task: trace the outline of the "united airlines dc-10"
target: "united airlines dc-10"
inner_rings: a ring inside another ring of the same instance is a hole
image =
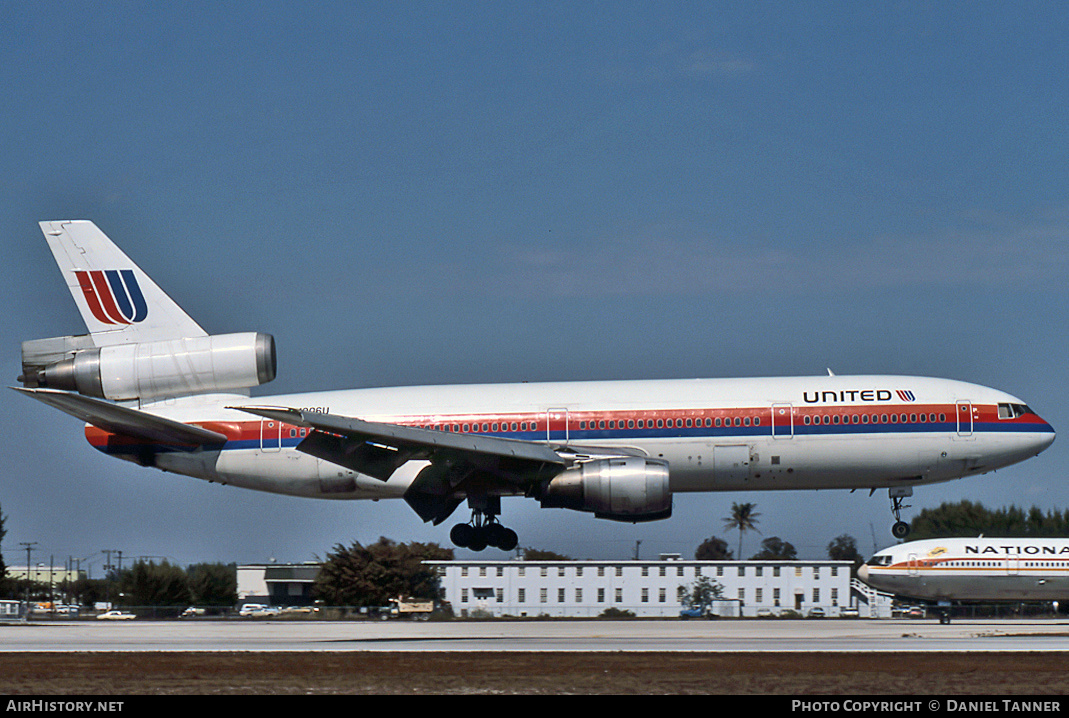
[[[90,221],[49,221],[40,225],[90,334],[23,342],[21,392],[85,421],[88,443],[106,454],[147,466],[247,489],[323,499],[403,499],[425,521],[441,524],[465,501],[472,518],[453,527],[449,538],[460,547],[513,549],[519,537],[500,523],[501,497],[528,496],[548,508],[569,508],[617,521],[636,522],[669,518],[675,495],[687,492],[888,488],[898,537],[909,531],[899,514],[914,486],[987,473],[1037,455],[1054,441],[1054,429],[1019,399],[1001,391],[959,381],[905,376],[846,376],[541,383],[375,388],[250,398],[250,389],[272,380],[277,370],[273,337],[259,333],[209,335]]]
[[[929,539],[903,543],[878,552],[858,570],[858,578],[878,590],[905,597],[938,601],[966,600],[977,601],[1069,600],[1069,539],[1043,538],[977,538]]]

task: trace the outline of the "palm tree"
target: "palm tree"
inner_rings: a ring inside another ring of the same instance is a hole
[[[740,535],[738,556],[742,557],[742,538],[745,531],[752,530],[757,531],[757,518],[760,514],[755,511],[756,504],[752,503],[743,503],[741,504],[733,502],[730,517],[724,519],[725,530],[731,530],[738,529]]]

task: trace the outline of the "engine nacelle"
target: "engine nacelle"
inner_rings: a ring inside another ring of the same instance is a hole
[[[563,508],[592,512],[599,518],[630,522],[652,521],[668,518],[672,510],[672,496],[669,484],[669,468],[667,462],[646,459],[639,457],[622,457],[585,462],[560,474],[550,481],[541,498],[541,506],[547,508]]]
[[[148,399],[230,391],[248,388],[271,381],[276,376],[276,358],[274,340],[271,335],[251,332],[179,339],[146,343],[92,347],[81,337],[64,337],[23,343],[23,374],[20,378],[25,386],[59,389],[111,400]]]

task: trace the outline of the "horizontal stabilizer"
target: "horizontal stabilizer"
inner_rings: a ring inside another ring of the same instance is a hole
[[[228,438],[223,434],[200,427],[186,424],[98,399],[56,390],[11,387],[15,390],[106,431],[152,442],[196,448],[207,445],[222,445]]]

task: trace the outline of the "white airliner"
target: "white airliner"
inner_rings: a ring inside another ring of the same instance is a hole
[[[929,539],[904,543],[878,552],[857,572],[860,579],[878,590],[906,597],[939,601],[964,600],[983,601],[1027,600],[1069,600],[1069,539],[979,538]]]
[[[90,221],[49,221],[40,225],[90,334],[23,342],[21,392],[83,420],[89,443],[102,452],[146,466],[249,489],[324,499],[404,499],[424,521],[442,523],[466,500],[472,520],[455,525],[449,536],[460,547],[513,549],[517,534],[498,523],[501,496],[526,496],[552,507],[592,512],[596,517],[631,522],[668,518],[677,492],[888,488],[899,537],[909,530],[899,513],[913,486],[986,473],[1037,455],[1054,441],[1055,431],[1020,400],[1001,391],[952,380],[899,376],[826,376],[788,378],[630,381],[379,388],[250,398],[249,389],[275,378],[274,338],[259,333],[208,335]]]

